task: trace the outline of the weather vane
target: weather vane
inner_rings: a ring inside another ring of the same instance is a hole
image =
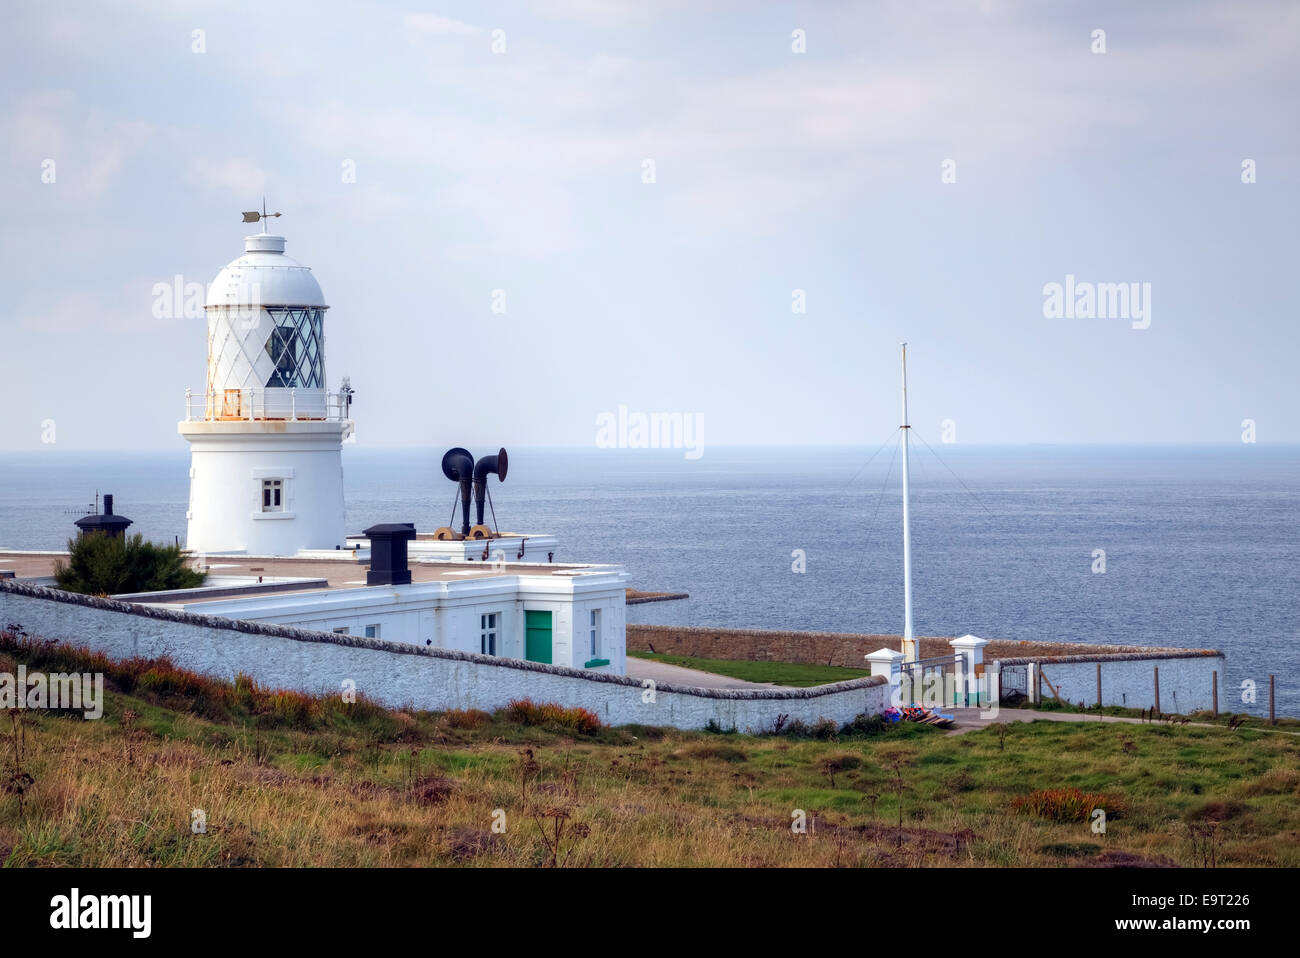
[[[283,214],[278,212],[269,215],[266,211],[265,197],[263,197],[262,211],[243,211],[243,223],[255,223],[270,217],[278,217]]]

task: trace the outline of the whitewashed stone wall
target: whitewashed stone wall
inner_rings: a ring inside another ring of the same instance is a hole
[[[19,625],[34,636],[84,645],[115,658],[168,656],[179,666],[228,680],[241,672],[268,686],[312,692],[338,692],[346,680],[354,681],[357,691],[387,706],[437,710],[452,708],[497,709],[516,697],[588,708],[610,725],[635,723],[683,728],[704,728],[711,720],[722,727],[754,732],[771,726],[779,714],[811,723],[825,717],[844,724],[860,713],[876,714],[888,707],[889,685],[879,676],[810,689],[730,690],[686,689],[661,683],[651,696],[640,682],[618,675],[394,643],[150,607],[66,593],[21,582],[0,580],[0,626]]]
[[[1212,707],[1213,674],[1217,671],[1219,679],[1219,706],[1224,711],[1233,711],[1233,702],[1228,700],[1224,684],[1225,660],[1221,654],[1154,652],[1122,654],[1104,657],[1070,656],[1032,660],[1023,658],[1001,660],[1001,668],[1021,667],[1031,661],[1036,662],[1063,699],[1075,704],[1094,705],[1097,698],[1097,662],[1101,662],[1103,705],[1148,709],[1155,705],[1155,668],[1159,669],[1160,707],[1163,712],[1183,714]],[[1053,697],[1050,690],[1043,682],[1041,695],[1045,698]]]

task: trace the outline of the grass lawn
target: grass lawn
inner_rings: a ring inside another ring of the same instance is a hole
[[[723,675],[747,681],[795,687],[808,687],[833,683],[869,676],[870,670],[810,664],[757,661],[713,659],[629,650],[627,656]]]
[[[110,686],[103,719],[23,710],[0,716],[0,772],[23,788],[0,793],[0,861],[9,866],[730,866],[1063,866],[1159,863],[1300,867],[1300,738],[1248,728],[1050,722],[1014,723],[954,736],[909,723],[859,734],[824,726],[821,738],[688,732],[640,726],[594,727],[584,734],[543,712],[420,712],[224,683],[151,663],[105,665]],[[87,665],[65,647],[14,646],[0,634],[0,673],[21,663],[50,672]],[[1106,829],[1098,833],[1080,806],[1105,810]],[[204,812],[205,830],[192,829],[194,809]]]

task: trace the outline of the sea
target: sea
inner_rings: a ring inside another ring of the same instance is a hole
[[[914,616],[918,635],[1217,648],[1228,656],[1219,702],[1224,710],[1266,713],[1269,675],[1276,676],[1278,714],[1300,715],[1300,445],[1005,446],[913,445],[910,455]],[[901,457],[897,440],[880,447],[715,447],[692,459],[680,450],[512,448],[507,481],[490,480],[493,507],[500,530],[558,536],[557,561],[609,562],[625,565],[634,589],[689,593],[689,600],[629,606],[629,621],[662,624],[897,634],[903,626]],[[115,511],[134,520],[133,531],[158,541],[184,543],[188,487],[188,453],[89,453],[54,449],[0,453],[0,548],[62,549],[97,494],[114,493]],[[457,489],[438,469],[442,449],[344,449],[347,527],[355,532],[377,522],[408,521],[424,532],[449,523]]]

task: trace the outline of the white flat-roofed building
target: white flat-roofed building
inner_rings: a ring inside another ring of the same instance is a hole
[[[194,589],[117,598],[190,612],[346,634],[392,642],[499,656],[625,674],[626,573],[622,566],[515,562],[416,561],[410,564],[411,583],[367,586],[366,557],[349,559],[345,553],[335,559],[241,557],[222,560],[213,567],[210,584]]]

